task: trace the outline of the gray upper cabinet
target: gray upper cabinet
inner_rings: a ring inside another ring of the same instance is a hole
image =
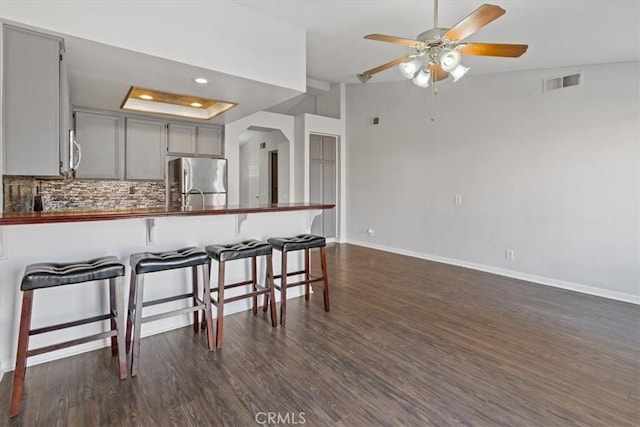
[[[76,140],[81,148],[81,160],[76,170],[76,178],[101,179],[124,179],[124,117],[103,113],[76,111],[74,115]]]
[[[221,127],[215,126],[200,126],[178,123],[169,123],[168,128],[168,154],[210,157],[223,157],[224,153],[222,131]]]
[[[196,150],[196,143],[197,127],[194,125],[189,125],[170,123],[168,126],[168,152],[174,154],[193,154]]]
[[[5,156],[4,173],[8,175],[47,176],[58,176],[60,172],[60,138],[61,134],[60,121],[60,75],[61,39],[38,33],[9,26],[3,25],[4,46],[3,53],[4,75],[3,86],[4,98],[3,119]]]
[[[197,155],[208,156],[224,157],[224,147],[222,131],[221,127],[207,127],[199,126],[197,136],[196,153]]]
[[[165,171],[165,158],[167,139],[167,124],[163,121],[158,121],[126,118],[126,160],[125,179],[150,180],[163,180]]]

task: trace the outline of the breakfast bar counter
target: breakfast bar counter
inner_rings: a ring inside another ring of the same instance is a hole
[[[161,207],[113,209],[77,210],[43,211],[39,212],[16,212],[0,214],[0,226],[7,225],[34,224],[112,220],[122,219],[190,216],[224,215],[239,214],[246,214],[311,210],[331,209],[335,205],[325,204],[303,203],[279,203],[264,205],[206,206],[202,208],[184,207]]]

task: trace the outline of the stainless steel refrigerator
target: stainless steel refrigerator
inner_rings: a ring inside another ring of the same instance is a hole
[[[227,159],[184,157],[170,161],[168,165],[167,186],[169,193],[168,201],[170,206],[179,206],[197,208],[216,206],[223,206],[227,204]]]

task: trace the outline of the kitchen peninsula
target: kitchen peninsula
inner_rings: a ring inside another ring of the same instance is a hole
[[[201,208],[139,208],[99,210],[77,210],[3,213],[0,217],[0,243],[2,247],[0,262],[0,373],[13,370],[21,301],[20,280],[26,265],[38,262],[76,261],[107,255],[115,255],[127,266],[130,253],[146,251],[164,251],[189,246],[203,247],[213,243],[229,243],[251,238],[264,240],[270,237],[287,236],[308,232],[315,216],[335,205],[300,203],[284,204],[208,207]],[[34,300],[35,325],[70,321],[80,317],[107,311],[108,297],[104,287],[81,284],[67,287],[62,293],[50,288],[39,291]],[[189,275],[184,271],[172,271],[149,275],[147,291],[149,298],[162,297],[175,288],[176,283],[187,291],[190,286]],[[190,321],[188,315],[143,324],[143,337],[188,325]],[[98,341],[32,358],[29,362],[37,363],[99,348],[108,344]],[[227,270],[227,277],[231,280],[245,278],[249,266],[242,263],[232,263]],[[225,305],[225,315],[249,309],[247,300]],[[100,324],[82,326],[82,331],[73,334],[88,335],[99,332]],[[33,336],[34,345],[47,345],[51,343],[43,336]],[[293,268],[302,265],[302,257],[291,255],[289,261]],[[265,265],[259,263],[259,277],[264,278]],[[298,289],[292,289],[287,296],[294,297],[299,296]],[[274,252],[274,265],[279,266],[279,252]],[[181,302],[176,302],[179,309]]]
[[[294,203],[279,203],[263,205],[207,206],[203,208],[183,207],[160,207],[117,209],[94,209],[28,212],[12,212],[0,214],[0,225],[43,224],[51,223],[95,221],[140,218],[149,218],[183,216],[198,216],[221,215],[267,213],[297,211],[309,211],[334,208],[334,204]]]

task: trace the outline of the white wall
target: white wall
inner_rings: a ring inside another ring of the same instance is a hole
[[[316,108],[314,113],[318,115],[340,119],[342,111],[341,108],[341,95],[344,91],[343,85],[339,84],[331,84],[329,92],[321,93],[316,96]]]
[[[181,1],[154,1],[134,0],[124,1],[2,0],[0,14],[2,18],[57,32],[95,41],[253,80],[304,92],[306,85],[306,31],[228,0],[204,1],[185,0]]]
[[[289,169],[291,178],[289,181],[289,189],[288,193],[291,197],[291,202],[300,201],[296,197],[294,190],[295,181],[294,177],[295,173],[296,156],[294,140],[294,117],[281,114],[262,111],[225,125],[225,155],[229,161],[228,179],[229,203],[233,205],[239,203],[240,185],[240,173],[239,166],[240,158],[240,153],[239,149],[240,145],[241,134],[251,127],[255,127],[273,129],[277,129],[281,131],[286,139],[291,142],[289,145]],[[279,161],[284,160],[284,155],[281,160],[279,156]]]
[[[348,139],[348,239],[354,242],[473,267],[624,300],[640,302],[640,131],[639,62],[465,77],[455,84],[443,82],[436,97],[409,82],[351,85],[347,89]],[[582,70],[584,85],[542,93],[542,79]],[[515,250],[515,260],[505,259],[506,248]],[[462,195],[462,204],[454,205],[454,195]],[[366,235],[367,226],[375,228],[375,236]],[[380,125],[371,125],[373,116],[380,116]]]
[[[280,130],[273,131],[247,131],[250,135],[247,141],[241,144],[240,148],[239,163],[240,181],[239,196],[240,204],[266,204],[270,203],[269,195],[270,191],[270,163],[269,152],[278,150],[278,203],[286,203],[290,202],[289,151],[289,142]],[[260,148],[261,143],[265,143],[265,148]]]

